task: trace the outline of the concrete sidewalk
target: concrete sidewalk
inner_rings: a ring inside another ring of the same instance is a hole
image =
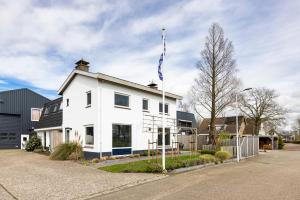
[[[169,200],[183,199],[196,200],[202,199],[209,200],[232,200],[236,199],[243,200],[296,200],[300,199],[300,151],[283,151],[269,151],[259,156],[243,161],[238,164],[234,163],[201,170],[197,170],[168,177],[168,178],[130,188],[114,193],[96,197],[92,199],[101,199],[105,200],[112,199],[137,200],[143,199],[144,200],[160,199]]]

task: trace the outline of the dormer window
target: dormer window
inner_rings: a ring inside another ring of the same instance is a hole
[[[49,113],[49,107],[46,107],[44,113],[44,115],[48,115]]]

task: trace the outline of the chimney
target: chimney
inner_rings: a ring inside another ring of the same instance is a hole
[[[158,89],[158,85],[157,84],[153,82],[153,79],[149,85],[148,83],[148,87],[149,87],[153,89]]]
[[[84,71],[89,72],[89,62],[86,61],[82,59],[78,61],[74,64],[76,64],[75,68],[76,70],[80,70]]]

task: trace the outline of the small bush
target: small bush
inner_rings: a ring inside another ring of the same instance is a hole
[[[209,154],[202,154],[204,155],[200,155],[199,158],[203,163],[208,163],[215,162],[216,159],[213,155]]]
[[[33,134],[30,138],[26,145],[25,150],[28,151],[34,151],[36,149],[42,149],[42,145],[41,140],[36,134]]]
[[[229,152],[225,151],[218,151],[217,153],[216,151],[215,157],[218,159],[222,162],[227,159],[231,158],[232,156]]]
[[[199,153],[202,154],[206,154],[215,155],[216,151],[214,150],[200,150]]]
[[[142,156],[148,156],[148,150],[146,150],[144,151],[139,155]],[[156,155],[156,150],[150,150],[150,155]],[[157,154],[157,155],[161,155],[161,153],[158,149]]]
[[[55,160],[66,160],[68,159],[73,160],[77,160],[83,157],[83,153],[82,148],[80,144],[75,142],[70,142],[72,143],[67,143],[61,144],[56,147],[54,151],[50,156],[50,159]]]
[[[160,164],[156,163],[149,163],[146,167],[145,172],[150,173],[160,173],[164,170],[162,170],[162,166]]]
[[[278,141],[278,149],[283,149],[284,145],[284,143],[281,136],[279,136]]]

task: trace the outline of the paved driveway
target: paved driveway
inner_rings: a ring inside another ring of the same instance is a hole
[[[19,150],[0,150],[0,200],[13,199],[48,199],[83,199],[94,195],[112,191],[132,185],[162,177],[161,175],[141,174],[115,174],[106,172],[82,165],[69,161],[50,161],[47,156],[40,155],[35,153],[29,153]]]
[[[300,200],[300,151],[286,151],[291,149],[295,150],[300,148],[294,145],[286,145],[287,150],[279,151],[270,151],[262,154],[258,157],[243,161],[239,164],[228,164],[206,169],[193,171],[172,176],[168,178],[130,188],[120,191],[95,198],[93,199],[102,199],[106,200],[111,199],[138,200],[142,199],[145,200],[159,199],[170,200],[184,199],[195,200],[203,199],[208,200],[293,200]]]

